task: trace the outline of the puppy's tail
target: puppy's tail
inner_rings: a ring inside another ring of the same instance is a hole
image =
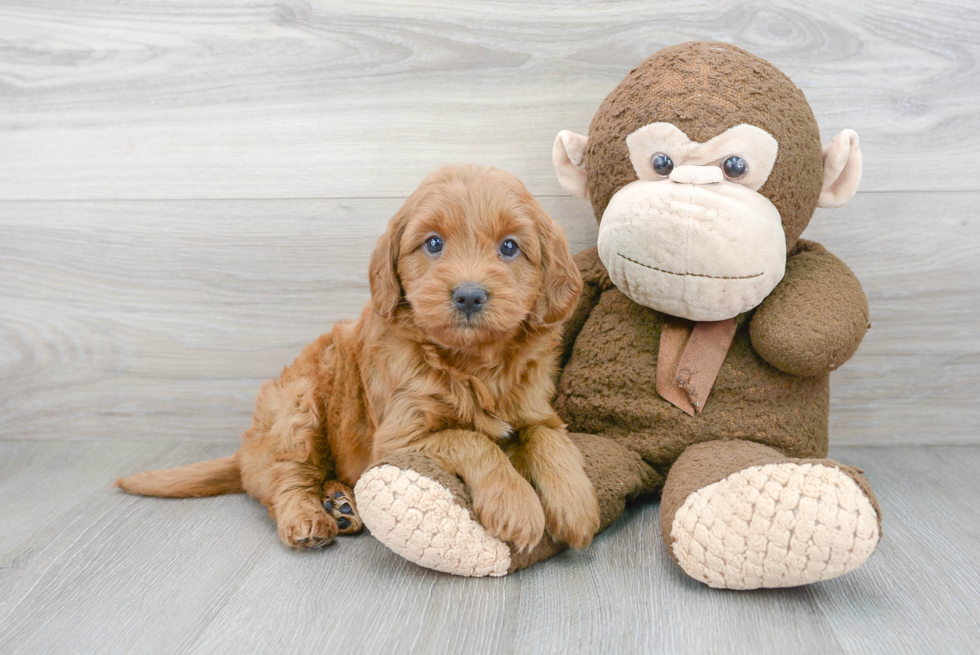
[[[149,471],[118,479],[114,484],[128,493],[142,495],[164,497],[198,497],[243,492],[239,464],[235,454],[219,459],[196,463],[177,468]]]

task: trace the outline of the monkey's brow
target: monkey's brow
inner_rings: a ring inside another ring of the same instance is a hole
[[[713,279],[748,279],[761,276],[765,273],[762,272],[754,274],[741,276],[715,276],[697,273],[681,273],[658,268],[635,260],[622,254],[617,252],[618,256],[633,263],[656,271],[678,276],[689,276]]]

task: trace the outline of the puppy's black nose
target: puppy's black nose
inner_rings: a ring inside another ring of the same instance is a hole
[[[452,298],[454,303],[459,310],[465,313],[468,317],[480,311],[487,301],[488,297],[487,291],[481,286],[473,283],[464,283],[453,290]]]

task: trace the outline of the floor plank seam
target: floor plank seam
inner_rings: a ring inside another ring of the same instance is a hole
[[[11,608],[5,618],[13,616],[16,611],[27,599],[31,597],[36,587],[44,581],[50,571],[57,566],[67,568],[83,550],[76,547],[83,539],[87,542],[91,542],[111,526],[114,521],[109,521],[88,538],[86,540],[87,530],[82,531],[64,551],[72,553],[67,562],[61,562],[57,557],[38,575],[37,579],[24,593],[21,597]],[[98,520],[107,516],[120,506],[127,507],[136,503],[140,499],[136,497],[129,498],[121,497],[120,501],[109,506],[106,511],[99,515]],[[115,518],[121,518],[123,514],[119,512]],[[45,622],[50,621],[50,615]],[[0,633],[0,639],[4,635]]]
[[[229,605],[232,601],[246,585],[259,562],[269,553],[270,546],[266,545],[256,556],[247,571],[243,572],[240,580],[236,585],[233,591],[225,595],[220,605],[216,606],[209,620],[197,632],[186,645],[184,652],[193,652],[197,645],[202,640],[208,629],[217,619],[225,607]]]

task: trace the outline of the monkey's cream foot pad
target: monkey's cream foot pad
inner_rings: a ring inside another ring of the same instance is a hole
[[[452,492],[440,483],[413,470],[404,470],[392,465],[381,465],[365,472],[355,486],[356,503],[364,523],[375,538],[400,556],[424,567],[461,576],[501,576],[507,573],[511,564],[511,550],[509,546],[490,534],[471,515]]]
[[[670,532],[673,552],[684,571],[692,577],[716,588],[745,589],[795,586],[833,578],[859,567],[874,551],[880,536],[875,509],[853,479],[840,469],[817,464],[781,463],[750,467],[690,494],[675,515]]]

